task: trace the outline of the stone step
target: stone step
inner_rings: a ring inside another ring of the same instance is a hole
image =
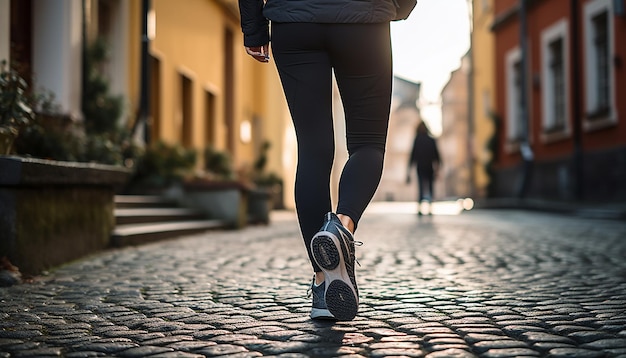
[[[191,220],[199,220],[205,217],[200,213],[191,209],[173,207],[169,208],[163,207],[152,207],[150,208],[115,208],[114,213],[116,225],[120,225],[142,223],[154,223],[170,221]]]
[[[166,207],[174,207],[178,205],[172,200],[167,199],[160,196],[152,195],[116,195],[114,199],[115,204],[116,208],[139,208]]]
[[[226,224],[219,220],[189,220],[185,221],[176,221],[156,223],[129,224],[121,225],[117,225],[112,235],[111,242],[113,246],[118,247],[142,244],[170,238],[213,230],[226,228]]]

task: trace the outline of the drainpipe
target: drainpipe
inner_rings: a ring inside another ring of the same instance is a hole
[[[578,0],[570,0],[571,21],[571,56],[572,70],[570,71],[572,82],[572,99],[573,103],[572,110],[573,122],[572,120],[574,150],[572,158],[572,165],[574,173],[574,196],[576,200],[582,200],[584,195],[583,147],[582,142],[582,125],[581,121],[582,113],[581,108],[580,73],[580,56],[579,11]]]
[[[142,17],[141,40],[141,53],[140,76],[140,93],[138,117],[132,132],[136,132],[143,124],[143,139],[145,144],[148,145],[151,140],[151,130],[149,100],[150,81],[149,78],[150,69],[149,56],[149,48],[150,40],[148,30],[148,17],[151,5],[151,0],[142,0]]]
[[[523,162],[522,171],[522,178],[518,193],[518,198],[524,198],[527,193],[532,173],[533,159],[533,153],[529,141],[529,123],[528,96],[528,71],[528,43],[527,16],[527,0],[520,0],[519,11],[520,28],[519,37],[521,53],[520,75],[522,79],[520,98],[521,106],[522,136],[520,146],[520,150]]]
[[[469,0],[467,2],[469,20],[470,34],[470,48],[468,52],[468,60],[469,64],[468,75],[468,133],[467,142],[468,151],[470,189],[469,195],[475,198],[477,193],[476,182],[476,171],[475,138],[475,89],[474,51],[473,44],[473,2]]]

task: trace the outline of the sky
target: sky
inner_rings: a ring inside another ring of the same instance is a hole
[[[420,103],[424,120],[428,123],[431,130],[437,137],[441,132],[441,109],[439,101],[441,91],[449,79],[450,73],[460,67],[462,57],[470,48],[470,31],[468,5],[467,0],[418,0],[417,5],[407,20],[392,22],[391,28],[395,75],[416,82],[421,82],[421,89],[422,103]]]

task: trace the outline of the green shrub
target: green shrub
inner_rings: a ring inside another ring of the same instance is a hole
[[[103,38],[99,38],[86,48],[84,56],[84,67],[82,101],[82,109],[85,119],[85,129],[88,134],[97,134],[110,133],[118,131],[118,120],[122,114],[123,104],[123,98],[119,96],[110,95],[110,84],[108,79],[102,70],[103,65],[107,62],[109,56],[108,51],[108,46]]]
[[[232,167],[232,163],[230,155],[226,152],[218,150],[210,146],[207,146],[204,151],[204,169],[210,173],[215,179],[224,180],[230,180],[234,178],[234,172]]]
[[[11,152],[14,140],[17,136],[22,128],[30,124],[34,119],[35,115],[31,105],[31,99],[28,93],[28,84],[14,69],[8,66],[6,60],[0,61],[0,137],[2,150],[0,154],[7,154]]]
[[[187,149],[180,145],[176,144],[172,145],[159,141],[148,146],[143,154],[139,158],[136,167],[135,173],[132,179],[131,186],[137,187],[143,185],[151,187],[166,187],[192,175],[194,170],[197,157],[196,151],[192,149]]]
[[[32,115],[22,122],[21,130],[14,143],[15,154],[22,156],[64,161],[93,162],[104,164],[132,166],[140,152],[131,139],[131,131],[117,124],[122,111],[123,97],[110,95],[109,84],[101,69],[107,58],[107,50],[104,41],[100,39],[90,46],[85,52],[82,100],[82,108],[85,120],[81,122],[61,113],[59,106],[54,102],[54,95],[48,92],[32,93],[23,101],[28,105],[20,107],[31,109]]]
[[[263,186],[268,187],[278,185],[282,185],[282,180],[277,174],[273,173],[267,173],[265,169],[267,164],[267,153],[271,147],[271,143],[269,141],[265,141],[262,146],[260,150],[259,154],[254,164],[253,170],[253,182],[258,186]]]

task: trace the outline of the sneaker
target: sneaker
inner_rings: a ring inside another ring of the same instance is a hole
[[[311,250],[314,260],[325,274],[325,293],[324,298],[329,311],[337,320],[351,320],[357,315],[359,300],[354,270],[355,256],[355,242],[353,236],[342,224],[338,217],[332,213],[328,213],[321,229],[313,238],[311,242]]]
[[[325,300],[325,289],[326,285],[324,281],[319,285],[315,285],[315,277],[314,275],[309,293],[312,297],[312,307],[310,315],[311,319],[335,320],[335,317],[330,312],[327,307]]]

